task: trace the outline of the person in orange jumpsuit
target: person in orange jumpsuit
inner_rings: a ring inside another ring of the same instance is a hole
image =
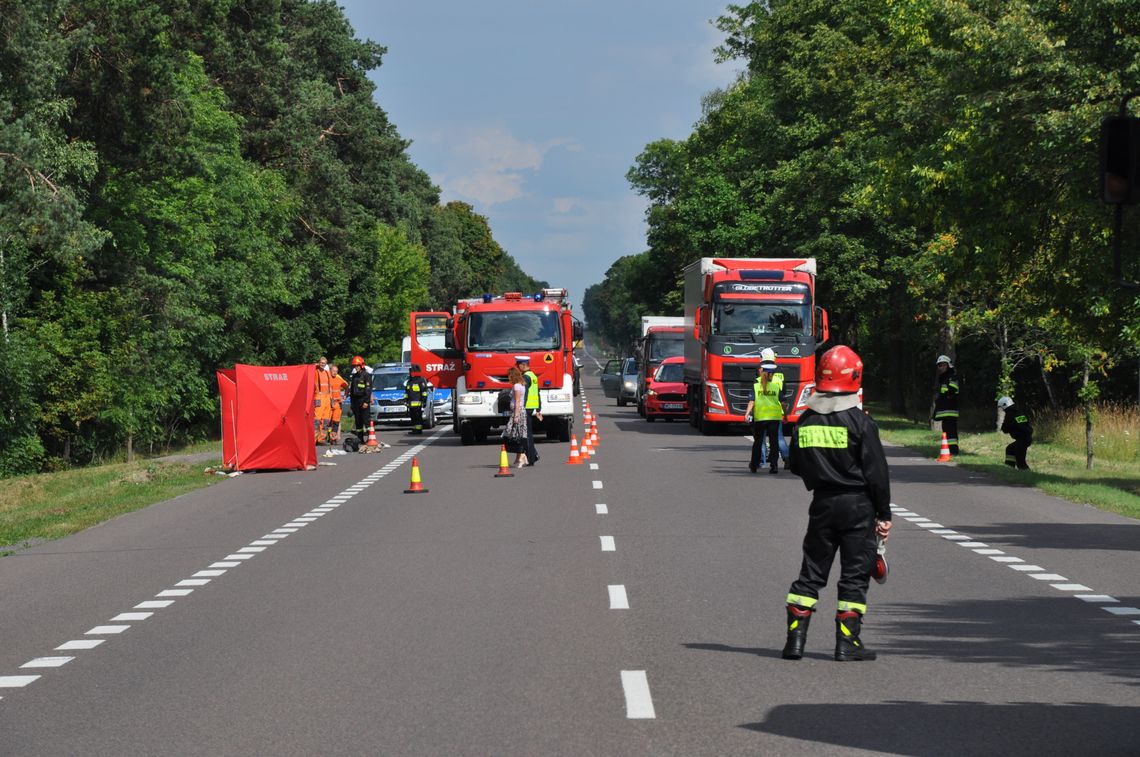
[[[332,412],[331,407],[332,402],[331,381],[327,358],[322,356],[315,367],[314,398],[314,425],[317,444],[328,442],[331,429]]]
[[[331,441],[337,444],[340,440],[340,434],[342,411],[342,405],[345,398],[345,390],[348,386],[348,382],[339,375],[338,367],[334,364],[330,364],[331,411],[332,411],[331,424]]]

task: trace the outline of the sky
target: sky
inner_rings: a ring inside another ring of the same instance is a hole
[[[578,313],[585,288],[603,280],[607,268],[620,257],[645,251],[645,201],[629,187],[625,174],[648,143],[661,138],[686,139],[700,115],[702,95],[732,83],[741,63],[716,64],[713,50],[723,38],[712,22],[727,9],[728,0],[431,0],[339,0],[357,36],[387,47],[382,66],[372,73],[376,100],[404,139],[411,140],[410,157],[440,188],[442,201],[463,200],[488,219],[494,236],[529,275],[567,289]]]

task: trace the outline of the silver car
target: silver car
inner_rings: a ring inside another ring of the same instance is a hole
[[[638,364],[636,358],[610,359],[603,369],[601,379],[604,397],[616,399],[618,406],[624,406],[628,403],[635,403],[637,398]]]

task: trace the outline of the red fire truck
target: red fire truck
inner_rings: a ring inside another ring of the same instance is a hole
[[[493,428],[506,424],[508,414],[496,409],[499,391],[508,387],[507,374],[520,355],[528,355],[532,372],[537,375],[543,419],[541,428],[551,440],[569,441],[572,427],[574,383],[573,344],[582,338],[582,324],[573,318],[566,289],[545,289],[533,295],[511,292],[498,296],[488,295],[459,301],[452,312],[415,312],[410,315],[411,360],[422,366],[425,376],[437,387],[453,388],[454,429],[465,445],[486,440]],[[439,325],[444,324],[444,344],[441,348],[428,334],[438,333]]]
[[[705,433],[732,423],[743,423],[745,410],[752,393],[762,349],[773,348],[785,379],[783,396],[786,422],[795,423],[804,409],[804,404],[815,385],[815,350],[828,339],[827,311],[815,305],[816,263],[814,259],[701,258],[684,270],[686,335],[684,377],[687,388],[691,424]]]

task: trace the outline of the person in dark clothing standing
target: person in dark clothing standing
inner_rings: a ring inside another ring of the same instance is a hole
[[[836,552],[840,554],[841,572],[838,584],[835,657],[837,661],[875,660],[876,655],[865,648],[860,636],[862,618],[866,612],[867,592],[876,554],[876,535],[886,541],[891,527],[890,496],[888,466],[875,423],[858,406],[858,391],[861,385],[863,364],[856,352],[843,345],[831,349],[820,359],[818,383],[795,430],[790,447],[790,470],[801,478],[812,496],[800,575],[792,584],[786,599],[787,639],[782,655],[786,659],[802,659],[810,619],[817,606],[820,590],[826,585]]]
[[[958,404],[959,385],[954,367],[950,357],[946,355],[940,355],[936,360],[936,367],[938,374],[938,394],[935,400],[933,419],[941,423],[942,432],[946,434],[948,447],[951,456],[955,456],[959,453],[958,422],[959,415]]]
[[[362,357],[358,355],[352,358],[352,370],[349,377],[349,397],[354,419],[354,433],[361,444],[367,438],[368,426],[370,419],[370,412],[372,389],[372,373]]]
[[[413,363],[409,369],[409,377],[405,383],[405,397],[409,410],[412,426],[411,434],[423,434],[423,415],[428,393],[427,381],[420,374],[421,370],[419,365]]]
[[[1027,416],[1018,409],[1011,397],[1003,396],[997,402],[998,408],[1004,411],[1005,415],[1000,432],[1011,435],[1014,441],[1005,447],[1005,465],[1023,470],[1029,470],[1026,458],[1027,450],[1031,446],[1033,430]]]
[[[543,418],[541,411],[541,397],[538,385],[538,377],[530,369],[530,361],[529,356],[518,356],[516,360],[516,365],[523,374],[525,390],[525,409],[527,417],[527,436],[526,445],[527,465],[532,466],[536,464],[539,458],[534,439],[534,433],[535,421],[541,422]]]

